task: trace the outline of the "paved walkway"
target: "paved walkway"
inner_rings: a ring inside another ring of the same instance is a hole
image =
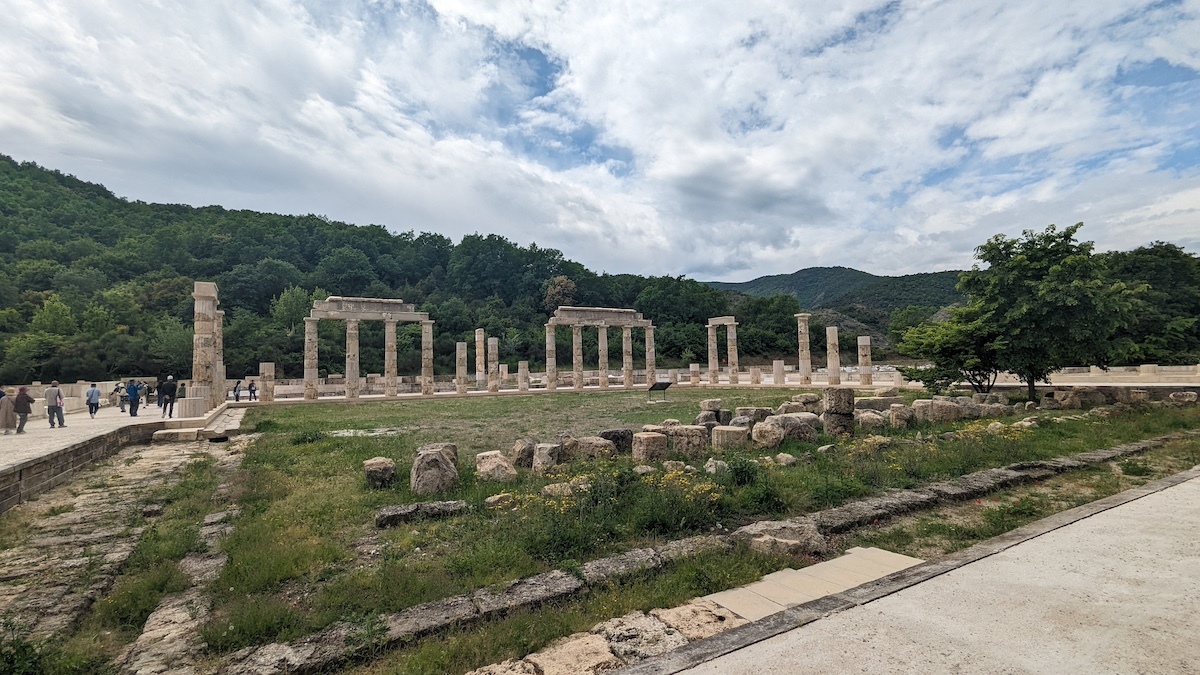
[[[869,673],[949,672],[963,673],[1200,673],[1200,616],[1195,599],[1200,596],[1200,478],[1193,478],[1047,532],[876,600],[844,610],[683,671],[692,674]]]
[[[25,434],[0,435],[0,470],[12,465],[59,450],[101,434],[129,425],[160,420],[161,410],[155,406],[139,408],[139,417],[130,417],[128,413],[121,413],[117,407],[102,407],[93,420],[85,411],[65,415],[66,428],[50,428],[47,418],[32,418],[26,423]]]

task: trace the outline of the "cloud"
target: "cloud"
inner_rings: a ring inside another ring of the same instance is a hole
[[[477,230],[557,249],[596,270],[739,280],[816,265],[845,265],[883,274],[969,266],[972,249],[996,233],[1085,220],[1084,235],[1106,248],[1128,248],[1161,238],[1197,249],[1196,209],[1200,207],[1200,2],[1056,1],[1022,5],[887,1],[590,3],[534,0],[518,5],[462,0],[264,0],[199,4],[5,0],[0,9],[0,151],[97,181],[130,198],[298,213],[460,236]]]

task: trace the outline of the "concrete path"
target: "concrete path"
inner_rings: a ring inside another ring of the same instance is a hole
[[[1200,477],[1193,477],[1026,540],[880,598],[833,614],[681,672],[704,674],[840,673],[845,672],[888,673],[930,672],[981,673],[1200,673],[1200,610]]]
[[[93,420],[86,411],[72,413],[65,415],[66,428],[50,428],[47,418],[30,419],[25,426],[26,434],[0,435],[0,470],[65,448],[74,444],[128,425],[160,420],[161,410],[156,406],[140,407],[138,417],[130,417],[128,413],[121,413],[117,407],[102,407]]]

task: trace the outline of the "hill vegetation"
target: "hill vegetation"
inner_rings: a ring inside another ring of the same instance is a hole
[[[818,360],[825,347],[823,321],[853,328],[840,333],[843,350],[853,350],[858,333],[892,337],[964,298],[956,288],[956,271],[885,278],[846,268],[815,268],[739,284],[703,283],[681,277],[596,274],[552,249],[519,245],[495,234],[471,234],[456,243],[441,234],[409,230],[395,233],[380,225],[356,226],[315,215],[297,216],[126,200],[93,183],[0,154],[0,382],[106,379],[135,375],[190,375],[193,281],[217,281],[225,317],[225,361],[231,378],[255,374],[259,361],[274,361],[282,378],[300,377],[303,357],[303,321],[313,301],[331,295],[404,298],[435,319],[435,373],[452,374],[455,341],[472,342],[476,327],[500,338],[501,360],[514,368],[520,359],[540,368],[544,355],[544,325],[555,307],[568,304],[635,308],[655,323],[658,358],[664,368],[707,359],[705,322],[712,316],[736,315],[742,364],[795,357],[795,312],[817,310],[810,330]],[[1104,254],[1104,263],[1118,279],[1147,286],[1134,321],[1120,329],[1128,360],[1195,364],[1200,356],[1200,261],[1172,244],[1160,243],[1125,253]],[[344,367],[344,331],[334,322],[321,322],[320,370],[340,373]],[[383,372],[383,324],[367,321],[360,330],[362,372]],[[409,325],[397,331],[399,373],[419,372],[419,327]],[[585,331],[585,361],[596,362],[595,332]],[[560,331],[559,355],[570,355],[570,334]],[[635,340],[635,359],[642,359],[640,340]]]

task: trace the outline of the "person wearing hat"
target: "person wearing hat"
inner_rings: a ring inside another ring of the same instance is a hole
[[[59,428],[65,428],[65,424],[63,412],[63,396],[57,380],[54,380],[44,393],[45,397],[47,414],[51,428],[55,428],[56,418]]]
[[[26,433],[24,427],[28,418],[32,411],[32,406],[35,402],[34,398],[28,394],[28,387],[20,387],[13,403],[14,411],[18,419],[18,424],[16,430],[17,435]],[[12,398],[10,395],[4,398]]]
[[[15,410],[16,391],[10,388],[3,391],[6,395],[0,398],[0,426],[3,430],[3,435],[10,435],[17,426],[18,418]]]
[[[162,413],[161,417],[173,418],[173,406],[177,396],[178,383],[174,381],[173,376],[168,375],[167,380],[159,388],[159,393],[162,398]]]

